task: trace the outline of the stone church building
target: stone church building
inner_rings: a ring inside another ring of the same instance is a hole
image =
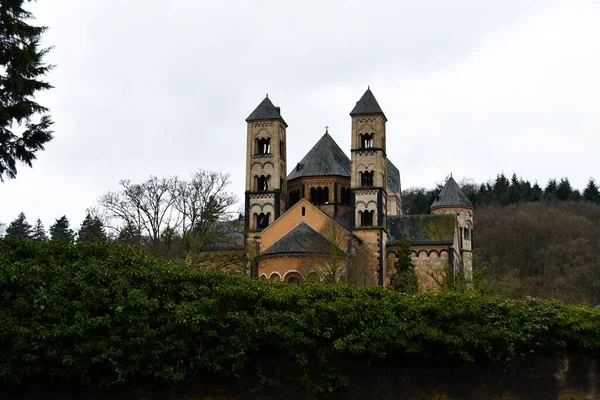
[[[253,251],[255,261],[253,274],[261,278],[297,283],[312,279],[346,281],[361,285],[389,285],[399,241],[404,236],[410,243],[413,258],[422,289],[431,288],[434,283],[433,277],[447,266],[463,270],[470,276],[472,265],[473,206],[453,178],[449,179],[431,207],[431,215],[403,215],[400,172],[387,156],[386,137],[386,117],[371,90],[367,90],[351,111],[351,146],[349,158],[327,131],[299,163],[287,166],[287,124],[278,108],[266,97],[247,118],[246,180],[245,185],[245,246]]]

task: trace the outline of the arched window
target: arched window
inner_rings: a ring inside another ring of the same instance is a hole
[[[274,272],[271,274],[269,279],[272,281],[280,281],[281,279],[280,275],[278,273]]]
[[[255,179],[255,184],[257,185],[256,190],[256,191],[260,192],[269,191],[270,189],[270,175],[266,176],[262,175],[257,177],[257,179]]]
[[[323,196],[321,200],[322,200],[322,203],[326,203],[326,205],[329,201],[329,188],[327,187],[326,186],[323,190]]]
[[[361,186],[365,187],[369,187],[374,185],[373,184],[374,171],[364,171],[366,172],[361,172],[360,176],[361,180]]]
[[[297,190],[293,190],[289,192],[289,203],[290,207],[297,203],[300,199],[300,191],[298,188]]]
[[[360,135],[361,147],[361,149],[369,149],[374,147],[374,133],[370,134],[366,133]]]
[[[351,194],[351,190],[344,187],[342,187],[341,190],[341,203],[345,205],[349,205],[350,204]]]
[[[298,285],[302,283],[302,277],[299,273],[295,272],[290,272],[286,274],[285,278],[285,282],[290,283],[288,284]]]
[[[264,214],[266,213],[262,213],[257,215],[257,224],[256,222],[257,229],[264,229],[269,226],[270,213]]]
[[[371,226],[373,226],[374,212],[375,211],[364,211],[363,213],[359,212],[360,220],[360,226],[366,227]]]
[[[270,144],[270,138],[264,138],[260,139],[257,139],[256,144],[257,149],[256,154],[261,155],[266,155],[271,153]]]

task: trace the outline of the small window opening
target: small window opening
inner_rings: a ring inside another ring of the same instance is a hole
[[[306,211],[305,207],[302,207],[302,216],[305,216]]]
[[[373,226],[374,215],[374,211],[366,211],[362,212],[359,212],[359,222],[360,226],[364,227]]]
[[[374,147],[374,133],[369,133],[371,134],[361,134],[360,137],[361,145],[361,149],[369,149]]]
[[[327,204],[329,201],[329,188],[327,187],[318,187],[314,188],[314,187],[310,189],[311,197],[311,202],[314,204]]]
[[[293,190],[289,192],[289,199],[290,207],[295,204],[300,200],[300,190],[296,189],[298,190]]]
[[[255,213],[257,222],[256,223],[257,229],[264,229],[269,226],[270,213],[262,213],[260,214],[256,214]]]
[[[270,175],[266,176],[262,175],[257,177],[257,179],[255,179],[255,184],[257,185],[256,190],[256,191],[261,192],[269,191],[270,189]]]
[[[341,190],[341,203],[344,205],[348,205],[350,204],[351,192],[349,188],[342,187]]]
[[[373,183],[374,171],[366,171],[360,173],[361,185],[361,186],[366,187],[374,186],[373,185]]]
[[[265,138],[263,139],[257,139],[257,150],[256,154],[261,155],[266,155],[271,153],[270,142],[270,138]]]

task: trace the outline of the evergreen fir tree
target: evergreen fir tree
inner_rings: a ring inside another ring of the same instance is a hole
[[[50,228],[51,240],[56,241],[69,241],[73,240],[74,236],[73,232],[69,226],[69,222],[66,216],[62,216],[61,218],[57,219],[55,223]]]
[[[40,219],[38,218],[34,227],[31,233],[31,239],[35,241],[47,241],[48,239],[45,229]]]
[[[397,259],[394,265],[395,267],[395,272],[391,279],[391,286],[397,291],[408,294],[415,294],[419,292],[418,279],[415,271],[415,267],[412,260],[410,248],[410,243],[406,237],[402,237],[399,242],[399,246],[398,250]]]
[[[517,203],[523,200],[521,184],[517,177],[516,173],[513,173],[511,180],[510,186],[507,192],[507,196],[506,203],[511,204]]]
[[[556,192],[556,196],[558,200],[562,201],[566,201],[571,199],[573,193],[573,189],[568,179],[569,178],[561,178],[560,182],[557,187]]]
[[[0,84],[1,89],[0,105],[0,182],[4,176],[15,179],[17,172],[16,166],[19,161],[30,167],[36,157],[35,153],[44,148],[44,144],[52,139],[51,120],[47,108],[35,102],[35,97],[38,92],[52,88],[50,84],[40,79],[52,68],[47,64],[43,63],[43,59],[50,49],[40,49],[41,36],[47,27],[28,25],[28,20],[33,20],[33,15],[22,7],[27,0],[1,1],[0,8]]]
[[[558,186],[556,179],[550,179],[545,189],[544,190],[544,199],[547,201],[553,201],[557,200],[557,196]]]
[[[537,182],[536,182],[531,189],[531,194],[530,201],[535,201],[533,202],[541,201],[543,196],[543,191],[542,189]]]
[[[29,238],[31,233],[31,226],[26,220],[25,214],[22,211],[17,218],[13,221],[9,225],[6,230],[6,237]]]
[[[587,201],[598,203],[600,203],[600,191],[597,184],[596,184],[594,179],[592,178],[591,177],[583,193],[583,199]]]
[[[93,217],[88,213],[82,223],[78,233],[78,242],[83,243],[101,243],[106,242],[107,238],[104,229],[103,224],[98,217]]]
[[[501,174],[497,175],[496,181],[494,183],[493,188],[493,192],[497,202],[503,205],[507,203],[507,193],[510,186],[510,182],[502,172]]]

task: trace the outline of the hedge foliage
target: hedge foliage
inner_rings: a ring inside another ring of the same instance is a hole
[[[174,384],[205,375],[231,377],[261,376],[267,369],[266,360],[284,362],[296,366],[323,391],[345,384],[346,374],[351,368],[424,362],[449,364],[491,361],[509,364],[526,354],[557,351],[596,352],[600,349],[600,309],[565,305],[556,301],[510,300],[465,294],[425,294],[406,296],[383,288],[357,289],[345,286],[304,285],[299,287],[213,272],[192,270],[184,265],[155,259],[125,247],[110,245],[81,245],[2,239],[0,245],[0,383],[54,382],[68,380],[97,385],[125,384],[145,379]]]

